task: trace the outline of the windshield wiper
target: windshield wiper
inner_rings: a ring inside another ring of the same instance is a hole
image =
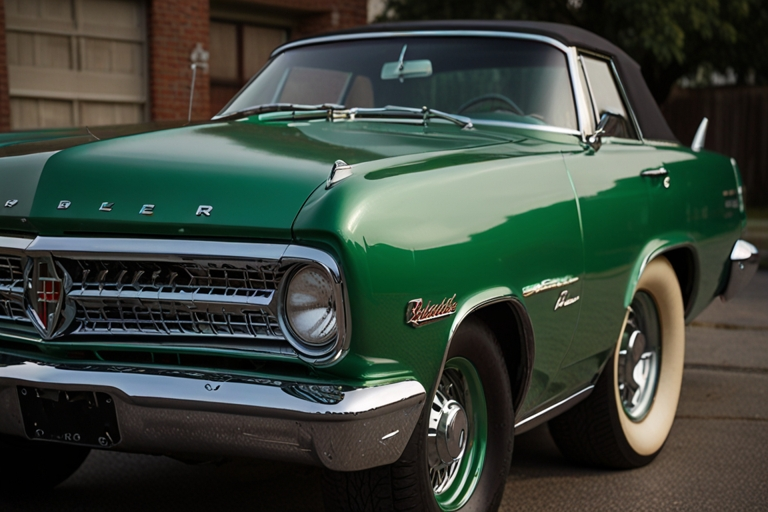
[[[313,105],[303,104],[277,103],[271,103],[253,106],[231,113],[213,117],[212,120],[219,121],[224,121],[242,118],[263,113],[277,112],[316,111],[332,112],[336,110],[344,109],[344,105],[326,103]]]
[[[381,108],[353,108],[345,110],[333,111],[333,118],[346,118],[354,120],[356,118],[364,118],[403,117],[403,115],[411,117],[420,117],[424,126],[427,126],[427,122],[429,118],[437,118],[449,121],[465,129],[469,130],[474,128],[472,121],[469,117],[447,113],[426,107],[417,108],[389,105]]]
[[[407,117],[420,119],[425,127],[429,118],[437,118],[449,121],[465,129],[469,130],[475,128],[470,118],[463,116],[451,114],[427,107],[417,108],[390,105],[377,108],[366,108],[358,107],[347,109],[342,105],[329,103],[313,105],[304,104],[272,103],[250,107],[230,114],[213,117],[214,121],[226,121],[265,113],[284,112],[290,119],[326,118],[330,121],[346,119],[350,120],[370,118],[398,118]],[[306,114],[297,116],[295,112],[306,112]]]

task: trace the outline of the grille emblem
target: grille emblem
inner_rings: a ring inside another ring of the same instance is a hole
[[[30,319],[39,332],[43,339],[49,340],[61,334],[69,325],[74,317],[74,309],[65,306],[65,298],[66,290],[71,287],[71,278],[61,266],[56,264],[49,258],[44,257],[29,260],[25,273],[24,281],[25,285],[25,308]]]

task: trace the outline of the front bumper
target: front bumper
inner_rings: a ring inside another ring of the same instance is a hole
[[[730,257],[730,266],[728,279],[721,295],[722,299],[726,301],[731,299],[750,282],[757,270],[759,265],[759,252],[755,246],[743,240],[738,240],[733,247]]]
[[[0,365],[0,433],[26,437],[17,390],[18,386],[69,391],[107,392],[114,399],[121,441],[110,449],[132,452],[181,456],[266,458],[318,465],[340,471],[360,470],[394,462],[399,458],[419,418],[425,399],[425,389],[417,381],[406,381],[369,388],[348,389],[324,385],[312,385],[202,372],[91,365],[57,365],[21,360]]]

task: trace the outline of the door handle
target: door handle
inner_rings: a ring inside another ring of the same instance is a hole
[[[668,176],[668,171],[663,167],[656,169],[651,169],[642,171],[640,175],[643,177],[651,177]]]

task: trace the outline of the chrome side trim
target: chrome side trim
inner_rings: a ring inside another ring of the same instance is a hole
[[[0,433],[25,436],[18,400],[17,386],[75,391],[96,391],[108,393],[114,398],[122,440],[111,449],[129,452],[190,455],[237,456],[278,459],[325,466],[333,470],[358,470],[394,462],[400,456],[419,418],[425,399],[425,389],[416,381],[403,381],[375,387],[351,389],[319,383],[314,384],[292,383],[262,378],[202,372],[164,371],[152,372],[138,368],[91,365],[52,365],[20,360],[16,363],[0,366]]]
[[[515,435],[523,433],[532,429],[546,422],[569,409],[588,397],[594,388],[594,384],[589,386],[561,401],[543,410],[526,417],[515,424]]]
[[[722,301],[727,301],[733,298],[749,283],[756,272],[759,265],[760,257],[758,249],[752,244],[743,240],[738,240],[734,245],[730,257],[730,266],[728,279],[721,297]]]
[[[343,34],[318,37],[287,43],[275,49],[270,56],[270,59],[287,50],[311,45],[335,42],[385,38],[412,37],[444,37],[448,36],[500,38],[525,40],[542,42],[554,47],[563,52],[566,56],[579,126],[577,132],[585,137],[583,118],[587,113],[578,93],[580,88],[575,58],[575,54],[570,47],[553,38],[536,34],[518,33],[513,32],[482,30],[420,30],[418,31],[388,31],[352,34]],[[559,130],[569,130],[564,128],[551,127]],[[541,128],[545,131],[552,131],[547,129]]]

